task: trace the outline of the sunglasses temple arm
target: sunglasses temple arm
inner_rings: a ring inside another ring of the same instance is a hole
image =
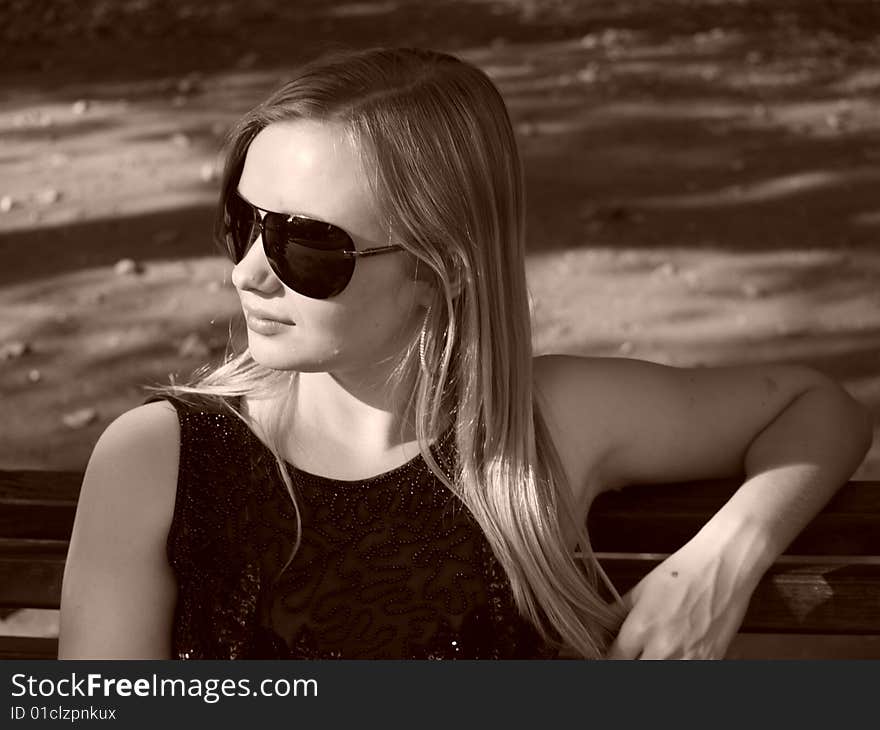
[[[341,253],[349,257],[353,257],[370,256],[388,252],[401,249],[402,247],[398,245],[387,246],[367,249],[359,250],[345,250]]]

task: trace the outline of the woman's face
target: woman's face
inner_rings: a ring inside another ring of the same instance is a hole
[[[424,314],[430,291],[425,283],[414,281],[408,253],[401,251],[357,259],[352,278],[342,293],[324,300],[308,298],[282,284],[268,264],[259,238],[232,271],[232,281],[237,290],[247,319],[250,312],[284,324],[267,326],[251,320],[248,325],[249,348],[256,362],[280,370],[347,372],[383,370],[393,365],[393,358],[409,341]],[[258,209],[303,215],[329,222],[347,231],[358,250],[393,244],[387,224],[383,224],[365,179],[359,154],[340,126],[304,120],[272,124],[258,134],[249,147],[237,191]]]

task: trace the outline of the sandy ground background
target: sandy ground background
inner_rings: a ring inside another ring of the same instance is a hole
[[[516,125],[526,165],[529,214],[529,282],[533,297],[537,351],[626,356],[677,365],[771,362],[805,362],[835,377],[877,415],[880,394],[880,6],[868,1],[626,0],[444,0],[341,3],[277,2],[7,0],[0,3],[0,391],[4,408],[0,434],[1,468],[83,469],[96,438],[112,419],[143,400],[142,385],[186,377],[200,364],[221,359],[228,343],[244,334],[226,262],[214,254],[210,238],[220,144],[229,123],[287,77],[292,67],[325,48],[382,44],[430,46],[455,52],[485,69],[502,89]],[[856,477],[880,479],[879,439]],[[46,622],[29,614],[12,620]]]

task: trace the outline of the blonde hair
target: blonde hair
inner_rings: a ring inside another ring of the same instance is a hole
[[[525,276],[524,199],[521,165],[510,120],[500,93],[482,71],[450,55],[415,49],[376,49],[326,56],[301,68],[296,77],[244,116],[230,133],[216,232],[218,243],[223,246],[223,201],[237,186],[249,144],[262,129],[275,122],[307,119],[342,124],[362,155],[375,198],[401,244],[435,283],[435,298],[426,312],[425,327],[402,352],[393,377],[414,379],[411,403],[422,456],[436,476],[462,500],[477,521],[509,579],[518,610],[533,623],[545,639],[590,659],[602,656],[621,619],[619,601],[610,604],[599,595],[597,576],[601,576],[614,598],[619,598],[597,563],[533,389],[531,328]],[[293,374],[261,367],[246,350],[212,371],[204,371],[189,385],[173,385],[160,391],[173,396],[199,395],[215,398],[245,421],[229,399],[244,395],[263,397],[288,391]],[[278,397],[261,428],[296,507],[293,485],[278,448],[289,399]],[[453,417],[457,460],[453,474],[436,462],[428,446],[445,415]],[[563,524],[576,535],[583,555],[579,559],[565,544]]]

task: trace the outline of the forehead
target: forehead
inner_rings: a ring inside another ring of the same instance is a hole
[[[254,138],[248,150],[239,184],[240,193],[257,207],[275,211],[304,214],[340,225],[353,233],[370,236],[376,223],[376,208],[364,174],[361,157],[349,135],[341,125],[304,120],[271,124]]]

